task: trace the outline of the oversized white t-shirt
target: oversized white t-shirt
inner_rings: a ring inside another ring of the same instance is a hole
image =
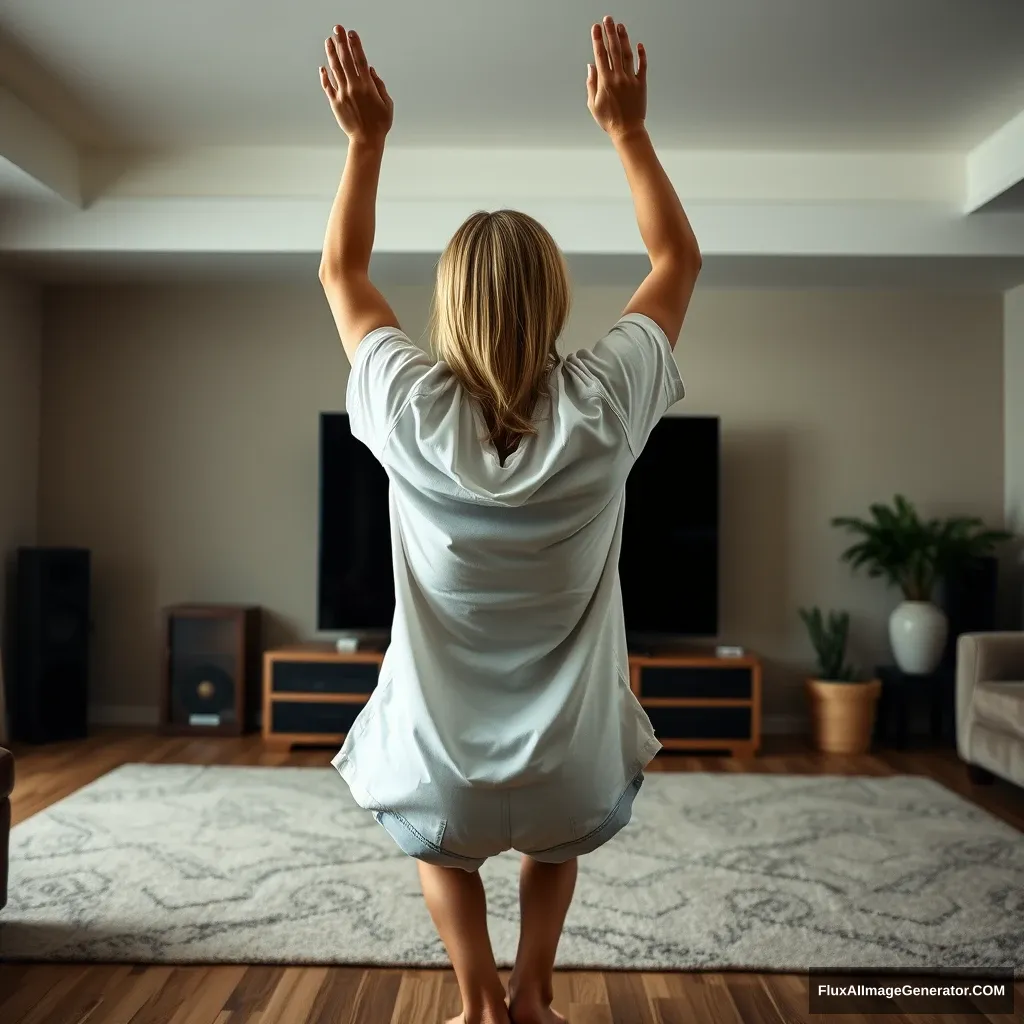
[[[333,761],[362,807],[398,809],[460,787],[516,787],[556,781],[596,808],[615,799],[660,748],[650,722],[629,688],[626,641],[618,573],[626,477],[658,419],[685,393],[667,338],[654,320],[635,313],[622,318],[594,348],[567,355],[554,368],[535,416],[536,435],[525,437],[504,464],[486,441],[481,413],[443,362],[435,362],[394,327],[377,329],[359,344],[346,394],[351,430],[378,458],[388,473],[396,607],[391,637],[377,686]]]

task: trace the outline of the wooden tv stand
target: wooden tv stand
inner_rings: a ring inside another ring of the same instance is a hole
[[[721,658],[699,650],[630,655],[630,687],[649,716],[666,751],[728,754],[737,757],[750,757],[759,750],[761,738],[761,666],[757,657]],[[371,649],[340,653],[332,643],[320,642],[268,650],[264,655],[262,735],[266,744],[286,748],[296,745],[341,746],[352,723],[375,687],[384,651]]]

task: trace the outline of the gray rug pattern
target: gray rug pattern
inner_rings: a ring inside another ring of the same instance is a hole
[[[579,883],[559,954],[559,966],[592,968],[797,970],[894,968],[938,970],[1024,968],[1024,835],[927,778],[650,773],[637,799],[632,823],[603,849],[581,860]],[[13,829],[9,906],[0,913],[0,958],[155,963],[302,963],[431,966],[448,962],[422,902],[415,868],[368,812],[358,809],[334,769],[151,765],[124,765]],[[510,966],[517,937],[517,855],[507,854],[485,864],[492,938],[500,965]]]

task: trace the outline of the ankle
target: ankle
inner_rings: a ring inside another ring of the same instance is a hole
[[[492,994],[488,994],[472,1000],[464,1000],[463,1018],[466,1024],[508,1024],[509,1017],[503,991]]]
[[[464,1010],[462,1019],[465,1024],[509,1024],[509,1011],[503,1001],[495,1005],[487,1004],[481,1008],[472,1010]]]
[[[545,1008],[550,1006],[553,1001],[553,986],[550,980],[541,981],[510,979],[508,990],[508,1003],[510,1011],[514,1007]]]

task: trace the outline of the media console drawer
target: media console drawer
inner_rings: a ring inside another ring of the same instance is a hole
[[[631,689],[644,708],[664,749],[669,752],[725,753],[738,757],[753,756],[760,748],[761,726],[761,663],[756,657],[720,658],[704,651],[688,653],[667,651],[659,654],[634,654],[629,657]]]
[[[651,665],[642,672],[641,692],[645,696],[654,697],[703,698],[727,698],[750,699],[753,691],[753,669],[749,667],[724,667],[669,665]]]
[[[379,671],[378,663],[309,660],[291,661],[281,659],[273,662],[271,685],[274,693],[328,693],[369,694],[375,688]]]
[[[276,734],[300,734],[304,736],[322,736],[326,739],[345,736],[365,704],[352,702],[317,703],[312,701],[290,702],[286,700],[275,700],[272,705],[271,731]]]
[[[264,743],[287,747],[296,745],[339,746],[377,685],[383,651],[340,652],[330,643],[312,643],[271,650],[265,653],[262,729]]]

